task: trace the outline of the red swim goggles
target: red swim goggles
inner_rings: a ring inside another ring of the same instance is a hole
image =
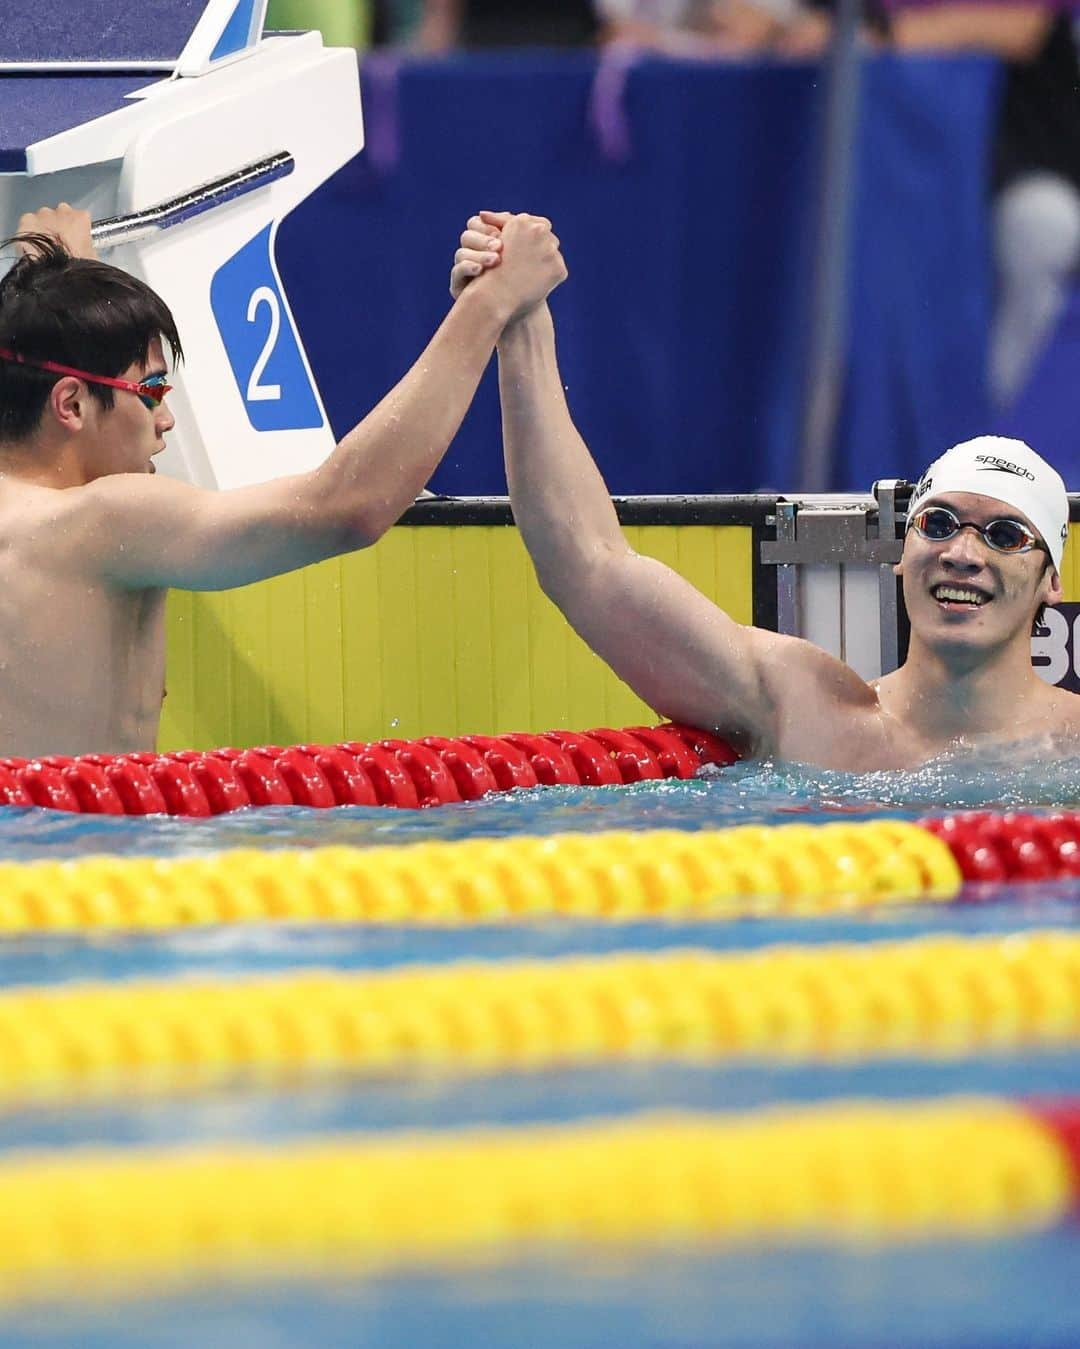
[[[160,406],[167,394],[172,391],[173,386],[167,383],[167,376],[163,374],[151,376],[139,383],[87,372],[52,361],[31,359],[4,348],[0,348],[0,359],[6,360],[55,373],[80,378],[87,382],[108,386],[135,393],[148,409],[153,410]]]

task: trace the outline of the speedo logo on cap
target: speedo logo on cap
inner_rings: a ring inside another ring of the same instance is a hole
[[[975,455],[976,462],[983,466],[975,471],[1001,471],[1025,478],[1031,481],[1035,482],[1035,475],[1027,469],[1011,462],[991,455]]]

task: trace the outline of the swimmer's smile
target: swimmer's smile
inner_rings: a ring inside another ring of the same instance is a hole
[[[950,583],[939,583],[931,587],[931,594],[940,607],[947,612],[973,612],[983,607],[992,600],[992,596],[977,587]]]

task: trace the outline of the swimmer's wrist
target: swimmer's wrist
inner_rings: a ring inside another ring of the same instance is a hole
[[[455,308],[460,308],[478,322],[491,327],[495,336],[502,332],[512,316],[513,310],[500,295],[496,288],[472,284],[466,287],[455,303]]]
[[[505,351],[517,344],[527,342],[552,330],[553,322],[548,304],[545,299],[523,313],[516,315],[506,323],[498,340],[499,351]]]

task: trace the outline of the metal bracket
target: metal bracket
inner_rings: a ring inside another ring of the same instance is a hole
[[[888,674],[899,666],[899,608],[897,598],[897,579],[890,568],[883,567],[879,575],[879,594],[881,673]],[[898,490],[908,486],[904,480],[881,480],[873,485],[878,504],[878,533],[881,540],[895,540],[896,555],[893,561],[899,561],[903,548],[901,520],[898,516],[896,501]]]
[[[799,629],[797,568],[794,563],[781,562],[777,564],[777,626],[780,633],[795,634]],[[766,548],[780,548],[784,550],[795,545],[796,535],[796,504],[792,502],[778,502],[775,515],[776,535],[776,544],[762,543],[761,552],[763,564],[768,561],[765,556]]]
[[[873,496],[817,496],[778,501],[775,514],[776,540],[760,544],[760,562],[777,567],[777,624],[779,632],[806,637],[850,663],[865,678],[874,678],[897,667],[898,648],[896,588],[892,568],[902,555],[902,539],[897,537],[896,482],[877,483]]]
[[[842,504],[784,503],[791,508],[794,530],[782,537],[779,526],[780,510],[778,506],[776,542],[762,542],[761,561],[768,565],[853,564],[892,565],[899,560],[903,545],[892,535],[881,538],[872,536],[871,528],[876,522],[876,505],[864,502]]]

